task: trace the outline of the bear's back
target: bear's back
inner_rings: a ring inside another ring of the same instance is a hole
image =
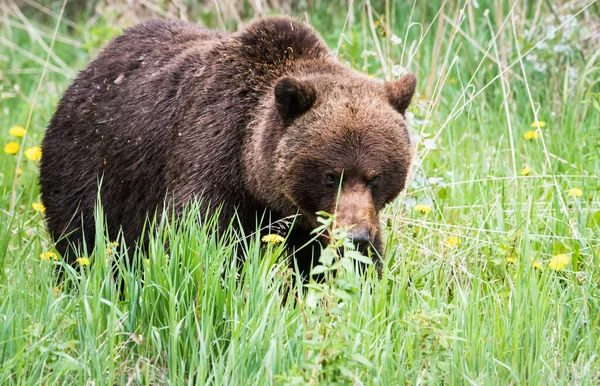
[[[183,107],[178,102],[177,94],[183,80],[182,75],[191,66],[201,66],[202,56],[222,34],[176,21],[158,21],[154,20],[125,30],[124,34],[111,41],[87,67],[79,73],[71,86],[66,90],[50,123],[42,144],[43,154],[40,170],[40,180],[42,197],[47,209],[46,215],[49,229],[55,239],[74,231],[70,239],[81,239],[81,214],[85,218],[83,230],[88,240],[94,236],[93,212],[98,193],[97,188],[101,181],[101,195],[110,234],[116,236],[120,225],[125,229],[141,229],[146,218],[165,198],[167,165],[173,131]],[[66,253],[66,240],[57,243],[58,252]]]

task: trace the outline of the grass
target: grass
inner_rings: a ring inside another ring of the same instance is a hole
[[[190,207],[179,227],[158,223],[147,254],[124,259],[125,250],[99,233],[90,264],[67,270],[64,281],[57,285],[53,272],[58,261],[40,259],[40,254],[54,250],[43,223],[43,214],[31,208],[39,200],[37,161],[3,152],[0,161],[0,384],[517,384],[597,384],[600,380],[600,63],[598,50],[599,4],[591,0],[517,2],[482,0],[475,2],[454,1],[408,2],[307,2],[287,11],[309,19],[342,61],[377,78],[393,78],[406,67],[417,74],[420,83],[410,117],[418,148],[408,190],[383,212],[387,257],[382,281],[370,273],[361,277],[335,265],[337,260],[323,262],[324,268],[340,273],[304,291],[289,291],[299,284],[285,266],[283,245],[266,245],[252,236],[241,243],[213,237],[214,223]],[[144,2],[148,7],[126,11],[120,2],[95,2],[95,6],[69,5],[61,18],[61,1],[24,2],[21,7],[2,3],[4,29],[0,33],[0,146],[17,141],[21,151],[39,144],[61,94],[74,76],[120,28],[136,22],[136,14],[183,17],[211,27],[231,30],[254,14],[250,2],[234,10],[232,1],[213,2],[205,7],[183,2]],[[234,259],[238,248],[246,248],[247,259],[239,270]],[[9,136],[9,128],[18,125],[27,128],[26,138]],[[525,139],[529,130],[538,131],[539,138]],[[558,256],[569,261],[564,267],[555,265]],[[432,210],[413,210],[418,203]],[[115,262],[119,282],[111,272]],[[343,244],[344,234],[334,235]]]

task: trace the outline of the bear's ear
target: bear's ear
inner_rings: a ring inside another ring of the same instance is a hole
[[[274,89],[275,101],[277,109],[283,120],[287,124],[310,109],[316,99],[316,91],[310,84],[288,77],[284,77],[278,81]]]
[[[409,106],[416,89],[417,81],[415,75],[411,73],[409,73],[394,81],[385,83],[385,91],[389,102],[399,113],[404,114]]]

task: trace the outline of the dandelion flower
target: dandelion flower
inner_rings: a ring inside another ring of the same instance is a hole
[[[83,266],[89,266],[90,262],[89,258],[85,257],[80,257],[76,259],[76,261],[77,263]]]
[[[26,131],[22,126],[14,126],[9,129],[9,133],[11,136],[18,137],[22,137],[25,135]]]
[[[539,131],[538,131],[531,130],[524,133],[524,138],[530,140],[536,139],[540,138],[541,135]]]
[[[431,206],[424,204],[416,204],[413,209],[418,212],[425,215],[431,212],[432,209]]]
[[[35,211],[42,212],[42,213],[45,212],[46,208],[42,203],[35,202],[31,204],[32,207]]]
[[[564,254],[559,254],[554,256],[553,256],[549,264],[549,266],[551,269],[559,271],[559,270],[563,270],[565,266],[569,263],[570,259],[568,255]]]
[[[277,234],[269,234],[262,237],[262,242],[269,243],[275,245],[276,245],[284,241],[284,238],[281,236]]]
[[[511,264],[515,264],[517,261],[518,260],[514,257],[510,256],[506,258],[507,263]]]
[[[450,247],[454,247],[459,245],[461,243],[460,239],[456,236],[455,235],[451,235],[445,240],[445,244]]]
[[[42,156],[42,150],[40,147],[34,146],[36,147],[31,147],[26,149],[24,153],[26,157],[30,160],[34,161],[38,161]]]
[[[572,188],[567,192],[569,197],[580,197],[584,194],[583,193],[582,189],[578,188]]]
[[[545,126],[547,124],[543,121],[533,121],[535,122],[531,123],[531,127],[533,128],[537,128],[539,126],[540,128]]]
[[[535,269],[541,269],[543,267],[542,264],[534,260],[534,258],[530,258],[530,261]]]
[[[40,254],[40,259],[42,260],[46,260],[48,261],[53,260],[57,261],[58,259],[58,257],[55,252],[48,251]]]
[[[521,168],[520,175],[524,176],[528,176],[532,171],[532,169],[528,167],[524,167],[522,170]]]
[[[113,252],[113,248],[117,247],[120,244],[116,241],[112,241],[114,242],[108,242],[106,245],[106,253],[107,255],[111,255]]]
[[[10,154],[12,155],[17,153],[19,149],[19,144],[15,142],[9,142],[4,148],[5,153]]]

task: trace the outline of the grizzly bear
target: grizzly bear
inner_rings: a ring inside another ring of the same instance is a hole
[[[378,213],[404,189],[412,157],[411,140],[404,115],[416,88],[416,78],[412,73],[390,82],[377,81],[342,65],[330,53],[325,43],[309,25],[284,16],[256,20],[237,33],[225,34],[177,21],[150,21],[128,29],[113,41],[80,73],[62,97],[43,140],[40,181],[48,228],[60,253],[67,256],[69,245],[91,249],[94,244],[94,209],[100,192],[109,237],[114,238],[121,232],[128,247],[137,243],[149,218],[169,207],[179,214],[189,200],[199,200],[202,212],[219,206],[219,228],[225,229],[232,224],[247,235],[275,220],[296,216],[286,236],[291,257],[302,274],[308,273],[320,250],[319,241],[312,241],[311,230],[317,226],[317,211],[335,213],[338,226],[348,227],[351,239],[364,251],[370,248],[379,269],[382,246]]]

